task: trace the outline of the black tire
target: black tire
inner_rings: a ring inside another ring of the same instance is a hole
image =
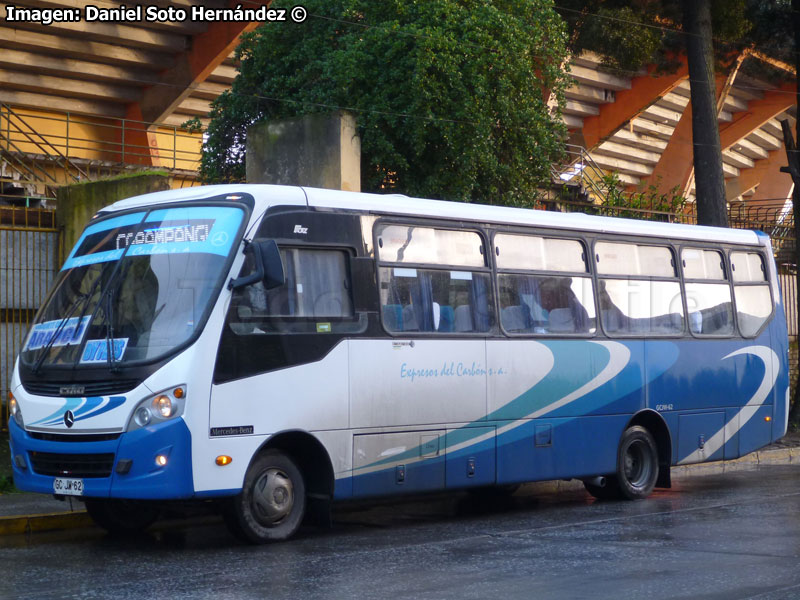
[[[96,524],[111,533],[117,535],[133,535],[143,531],[158,519],[160,511],[157,506],[143,501],[103,499],[86,499],[85,504],[88,514]]]
[[[649,496],[655,486],[659,473],[658,452],[654,438],[646,428],[639,426],[632,426],[624,432],[619,443],[616,474],[606,478],[606,485],[602,487],[585,482],[585,487],[590,494],[599,499],[623,499],[632,500],[643,499]]]
[[[245,476],[242,492],[230,499],[224,514],[228,528],[238,537],[253,544],[260,544],[288,539],[296,533],[302,522],[306,506],[305,485],[301,472],[291,458],[281,452],[274,450],[269,450],[256,457],[249,467]]]

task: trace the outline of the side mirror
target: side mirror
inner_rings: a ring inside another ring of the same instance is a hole
[[[272,289],[285,284],[285,276],[281,256],[277,244],[274,240],[253,240],[244,250],[245,254],[253,253],[255,264],[255,270],[249,275],[229,280],[228,289],[234,289],[262,281],[266,289]]]

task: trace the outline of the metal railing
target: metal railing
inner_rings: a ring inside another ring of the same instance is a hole
[[[195,178],[201,157],[202,138],[199,132],[189,132],[173,125],[155,124],[129,119],[77,116],[71,113],[36,113],[0,104],[0,158],[14,172],[12,177],[0,176],[0,182],[28,185],[36,190],[37,194],[52,197],[50,188],[78,181],[89,180],[142,168],[157,168],[181,172],[184,178]]]
[[[551,176],[555,184],[578,186],[600,200],[607,198],[609,191],[604,181],[606,173],[593,159],[587,150],[582,146],[566,144],[565,148],[566,160],[560,165],[551,165]]]

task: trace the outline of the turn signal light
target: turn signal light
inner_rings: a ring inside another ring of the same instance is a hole
[[[766,416],[765,419],[766,422],[770,422],[772,420],[771,416]]]
[[[225,466],[231,463],[232,461],[232,457],[225,455],[221,455],[217,457],[216,458],[216,464],[220,466]]]

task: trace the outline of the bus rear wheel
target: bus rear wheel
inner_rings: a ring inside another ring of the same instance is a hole
[[[623,499],[634,500],[646,498],[652,491],[657,481],[659,470],[657,446],[653,437],[646,428],[639,426],[632,426],[623,433],[618,450],[617,469],[615,474],[606,478],[605,485],[601,486],[588,482],[584,484],[589,493],[599,499]]]
[[[298,530],[303,519],[306,504],[304,480],[299,469],[291,458],[280,451],[268,450],[257,457],[250,466],[245,476],[242,492],[230,500],[225,512],[225,520],[230,530],[236,535],[246,541],[257,544],[288,539]]]
[[[158,519],[160,512],[156,506],[143,501],[106,499],[85,499],[86,511],[95,523],[110,533],[117,535],[130,535],[138,533],[144,530]]]

